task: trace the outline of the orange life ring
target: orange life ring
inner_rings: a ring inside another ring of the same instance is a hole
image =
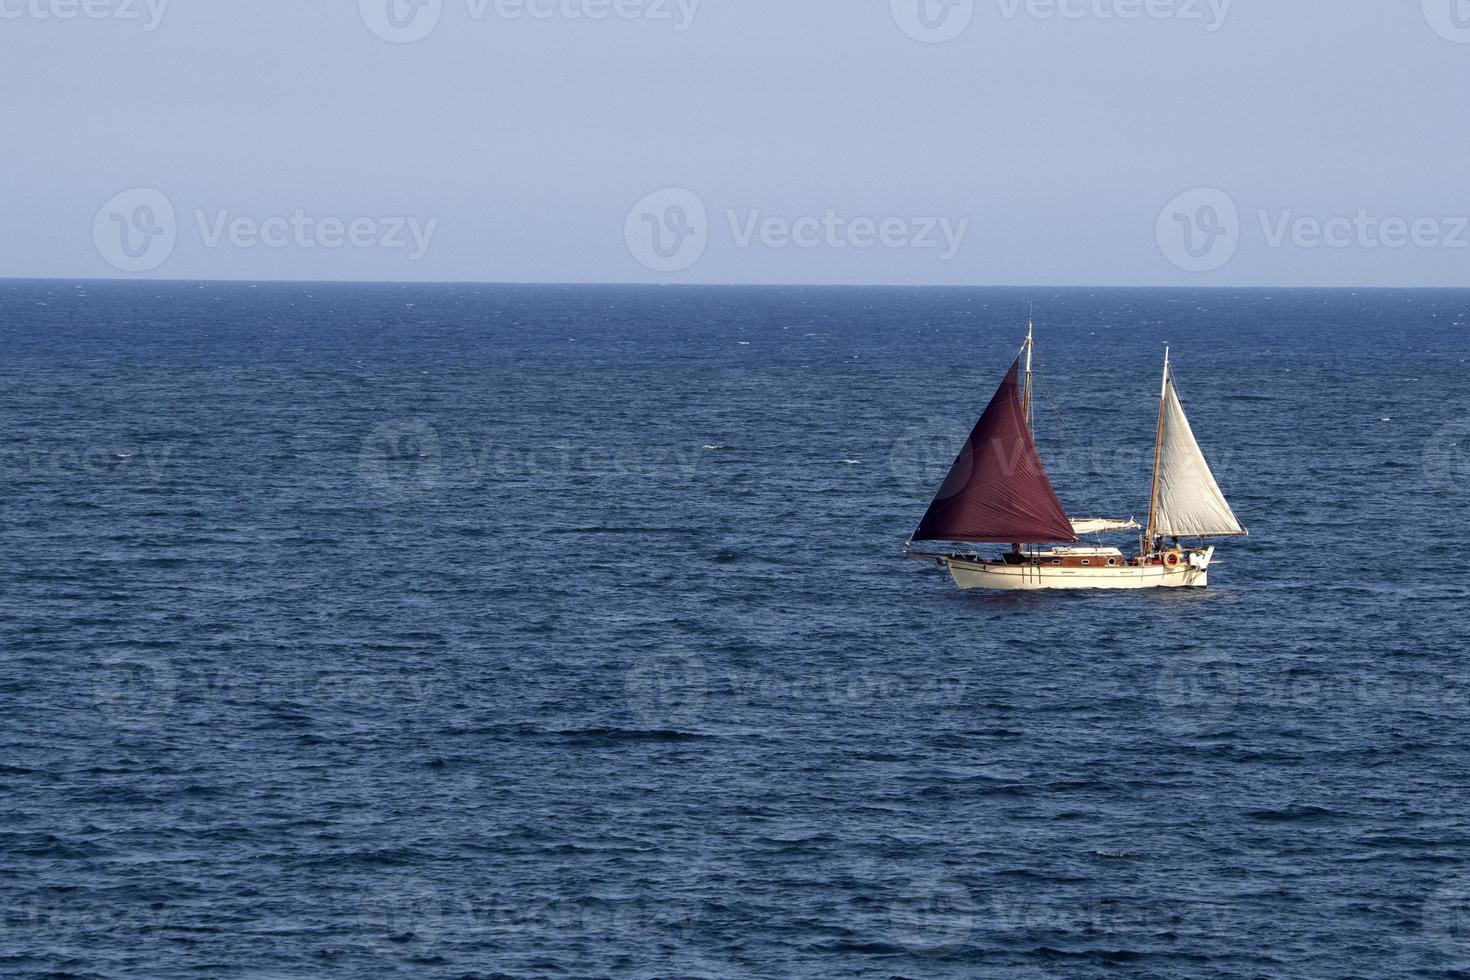
[[[1166,567],[1171,568],[1177,567],[1182,562],[1182,557],[1180,553],[1176,551],[1171,551],[1164,556],[1164,563]]]

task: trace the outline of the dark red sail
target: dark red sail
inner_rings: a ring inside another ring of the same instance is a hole
[[[1040,543],[1078,540],[1044,469],[1022,408],[1018,360],[1011,368],[953,466],[915,534],[914,540]]]

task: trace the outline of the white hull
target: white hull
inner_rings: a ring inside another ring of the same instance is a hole
[[[1120,565],[1116,567],[1056,567],[1049,564],[1008,564],[1004,562],[956,556],[912,555],[919,560],[929,561],[947,568],[956,585],[963,589],[1005,590],[1134,590],[1154,588],[1204,588],[1208,586],[1208,569],[1213,552],[1212,548],[1196,554],[1194,563],[1183,561],[1171,568],[1161,565]]]

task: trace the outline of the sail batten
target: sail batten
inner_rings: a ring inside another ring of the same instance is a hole
[[[1074,541],[1078,539],[1047,475],[1025,417],[1019,378],[1020,362],[1016,360],[970,436],[912,538],[916,540],[944,540],[983,543],[1042,543]]]
[[[1152,527],[1154,535],[1170,537],[1244,536],[1247,532],[1241,525],[1223,495],[1203,455],[1180,401],[1172,376],[1166,376],[1161,412],[1157,475],[1153,506],[1154,518]]]

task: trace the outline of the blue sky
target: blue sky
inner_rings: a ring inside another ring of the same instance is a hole
[[[261,279],[1183,285],[1465,285],[1470,264],[1470,137],[1464,100],[1470,89],[1470,0],[1400,0],[1387,4],[1308,0],[330,0],[229,5],[189,0],[0,0],[0,123],[7,147],[0,159],[0,276]]]

